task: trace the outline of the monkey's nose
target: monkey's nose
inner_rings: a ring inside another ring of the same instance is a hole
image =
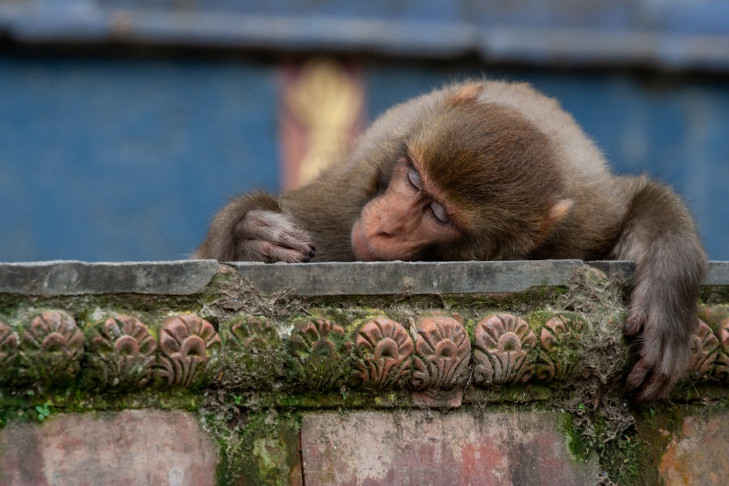
[[[403,232],[404,223],[400,218],[394,218],[388,215],[384,216],[380,215],[376,229],[376,235],[380,237],[389,238],[395,237]]]

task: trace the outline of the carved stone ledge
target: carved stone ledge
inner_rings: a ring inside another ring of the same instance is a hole
[[[543,381],[548,381],[554,379],[564,379],[572,375],[573,369],[578,365],[575,361],[577,357],[576,351],[580,342],[580,333],[585,326],[584,320],[574,315],[559,314],[546,320],[540,331],[539,341],[541,348],[535,368],[536,378]]]
[[[324,318],[301,319],[294,323],[294,329],[289,338],[289,352],[287,363],[290,379],[295,388],[302,389],[325,390],[338,389],[348,382],[351,373],[350,366],[351,362],[352,342],[346,339],[343,327]]]
[[[71,379],[77,374],[80,368],[80,361],[84,347],[84,338],[73,317],[64,311],[54,310],[45,311],[33,318],[23,329],[18,358],[19,365],[18,376],[19,380],[24,383],[36,383],[44,385],[59,384]]]
[[[414,343],[407,330],[399,323],[387,318],[381,317],[368,320],[360,326],[355,342],[356,357],[355,364],[357,371],[356,378],[359,384],[364,387],[383,390],[393,388],[402,388],[410,380]]]
[[[87,376],[90,381],[105,389],[109,388],[130,389],[142,387],[148,383],[153,376],[156,356],[157,343],[155,339],[150,333],[148,327],[136,318],[125,315],[114,315],[93,327],[90,335],[87,339],[89,350]]]
[[[717,333],[717,337],[720,350],[715,361],[715,365],[712,374],[714,378],[723,383],[729,383],[729,318],[726,318],[720,321]]]
[[[17,358],[18,338],[18,333],[6,323],[0,321],[0,385],[10,382],[15,372],[15,362]]]
[[[533,374],[536,355],[533,351],[537,342],[537,338],[525,320],[510,314],[494,314],[478,322],[474,332],[475,345],[474,356],[474,383],[479,386],[502,385],[507,383],[526,382]]]
[[[377,311],[378,317],[347,317],[319,309],[320,315],[337,315],[340,322],[317,316],[274,324],[269,318],[244,314],[235,315],[220,323],[220,336],[211,323],[193,314],[176,315],[148,326],[138,318],[109,311],[102,320],[81,321],[84,333],[73,316],[62,310],[22,311],[11,321],[0,321],[0,386],[6,388],[33,386],[78,386],[118,393],[150,386],[153,382],[183,387],[211,385],[241,391],[269,391],[287,389],[304,393],[355,390],[371,393],[411,391],[414,405],[434,407],[459,407],[464,389],[471,386],[490,393],[506,385],[529,383],[547,385],[556,380],[581,379],[575,372],[581,368],[590,340],[596,339],[596,326],[588,326],[587,316],[573,312],[546,313],[541,310],[524,316],[502,312],[464,321],[458,314],[407,317],[411,329]],[[692,345],[691,371],[687,379],[693,382],[729,383],[729,306],[705,306]],[[617,321],[611,339],[623,341]],[[288,336],[278,334],[287,326],[293,328]]]
[[[719,341],[711,329],[706,323],[699,319],[698,325],[698,329],[692,337],[692,356],[689,371],[691,378],[695,381],[705,381],[711,378],[714,366],[719,350]]]
[[[168,318],[163,321],[159,339],[160,354],[157,374],[166,381],[168,385],[177,385],[188,386],[200,384],[207,378],[210,373],[212,361],[221,345],[221,341],[212,324],[196,316],[190,315],[181,315]]]
[[[412,389],[417,391],[413,397],[416,404],[422,406],[435,406],[439,405],[460,406],[462,398],[463,386],[468,378],[471,344],[467,333],[462,323],[452,317],[428,317],[419,319],[415,326],[417,334],[412,376],[410,382]],[[449,392],[444,396],[443,391]]]
[[[224,386],[243,389],[252,389],[272,386],[275,381],[283,372],[283,358],[282,341],[272,324],[265,318],[242,314],[233,317],[221,326],[224,348],[226,352],[223,357],[222,372],[216,382]]]

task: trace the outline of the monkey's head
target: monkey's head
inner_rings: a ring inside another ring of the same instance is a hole
[[[463,87],[411,122],[411,128],[404,136],[385,171],[389,176],[379,193],[366,203],[353,226],[351,236],[353,252],[358,260],[470,260],[503,259],[524,257],[539,246],[571,209],[572,201],[563,198],[561,178],[548,138],[511,107],[479,102],[480,85],[475,83]]]

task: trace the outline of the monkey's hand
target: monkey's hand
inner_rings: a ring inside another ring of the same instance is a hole
[[[265,193],[258,192],[235,198],[218,213],[212,222],[206,238],[194,254],[194,258],[211,259],[221,261],[308,262],[314,254],[314,246],[308,233],[297,226],[293,219],[281,213],[281,209],[277,198]]]
[[[280,262],[307,262],[315,255],[315,250],[312,240],[308,233],[297,226],[292,219],[287,216],[275,211],[257,209],[248,211],[245,215],[236,225],[234,230],[236,251],[242,261],[260,261],[269,263]]]
[[[698,323],[695,313],[695,302],[690,300],[682,302],[674,296],[664,295],[674,289],[662,287],[661,283],[644,279],[637,284],[632,296],[632,304],[629,316],[623,327],[624,334],[630,336],[639,335],[640,349],[640,357],[627,378],[627,384],[629,388],[637,391],[637,401],[648,401],[666,397],[677,380],[683,376],[689,366],[691,355],[691,340]]]

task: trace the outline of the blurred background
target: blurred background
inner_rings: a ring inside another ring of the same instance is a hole
[[[213,214],[233,196],[256,188],[275,192],[300,185],[338,157],[355,135],[389,106],[452,81],[474,76],[527,81],[562,103],[600,147],[618,173],[648,173],[669,183],[683,196],[695,216],[711,259],[729,260],[729,2],[725,0],[450,0],[307,0],[196,1],[192,0],[0,0],[0,261],[75,259],[94,261],[185,259],[201,241]]]

